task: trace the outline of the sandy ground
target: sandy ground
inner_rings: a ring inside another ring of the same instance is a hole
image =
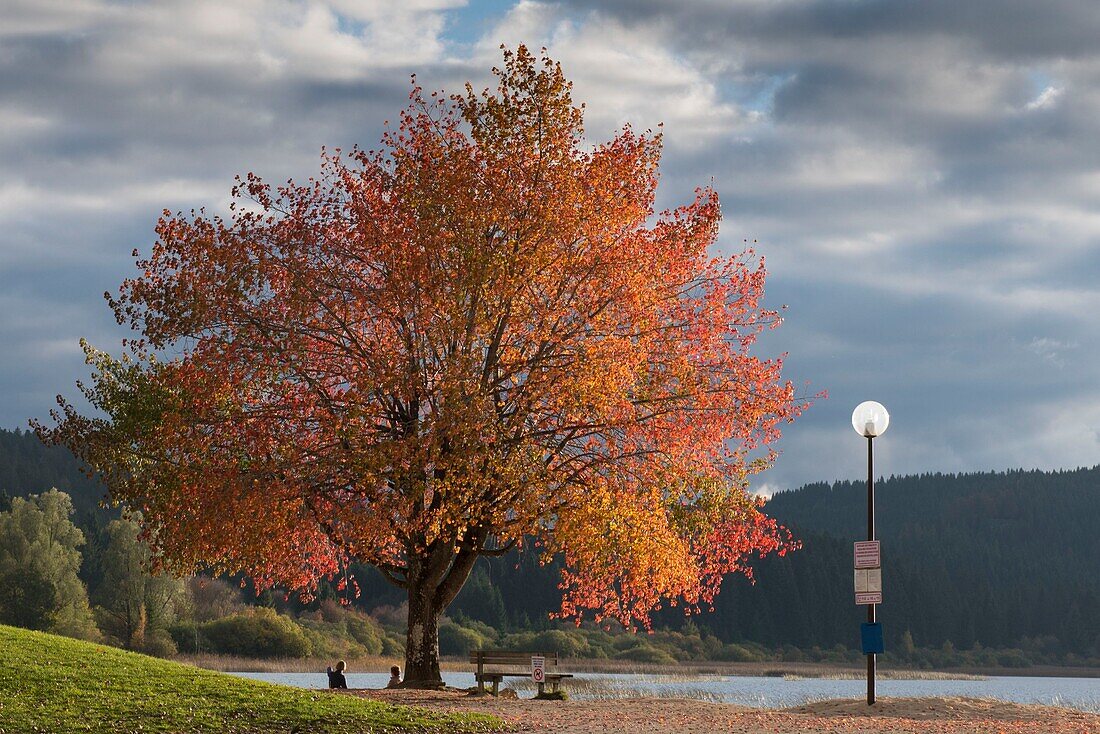
[[[370,690],[351,693],[384,701],[448,711],[489,713],[504,719],[516,734],[623,734],[639,732],[659,732],[663,734],[706,734],[710,732],[732,732],[740,734],[831,734],[835,732],[874,734],[897,733],[935,734],[1100,734],[1100,716],[1066,709],[1033,705],[1021,705],[983,699],[951,698],[886,698],[869,707],[861,700],[826,701],[785,710],[764,710],[685,699],[643,698],[590,701],[542,701],[471,696],[459,691]]]

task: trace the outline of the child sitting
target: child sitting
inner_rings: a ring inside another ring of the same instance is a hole
[[[387,685],[387,688],[395,688],[399,687],[401,683],[400,668],[395,665],[390,668],[391,676]]]
[[[335,671],[332,667],[327,668],[327,672],[330,689],[346,689],[348,688],[344,672],[346,668],[346,662],[341,660],[336,663]]]

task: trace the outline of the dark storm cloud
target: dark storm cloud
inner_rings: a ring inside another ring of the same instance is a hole
[[[396,16],[377,9],[377,23],[424,41],[424,50],[413,41],[397,51],[380,53],[366,37],[343,33],[336,13],[324,7],[290,2],[223,4],[213,2],[115,4],[110,2],[37,3],[10,6],[0,27],[0,315],[0,427],[25,427],[29,417],[44,417],[58,392],[74,397],[74,380],[87,375],[78,339],[115,351],[124,333],[101,298],[133,272],[132,249],[150,250],[153,226],[161,209],[223,208],[235,174],[254,171],[273,181],[310,176],[317,171],[321,146],[376,145],[384,121],[405,105],[412,71],[448,76],[422,24],[436,15],[429,11]]]
[[[722,98],[762,111],[758,125],[710,139],[702,151],[683,155],[672,142],[664,164],[674,180],[702,172],[713,177],[723,199],[727,248],[755,238],[772,271],[769,293],[774,302],[791,304],[784,327],[761,341],[764,350],[789,351],[788,375],[831,393],[785,435],[780,462],[765,478],[771,488],[860,473],[859,452],[846,425],[851,408],[863,399],[880,399],[895,413],[892,428],[881,444],[889,454],[883,470],[901,472],[1095,464],[1099,458],[1100,393],[1093,366],[1100,358],[1100,288],[1100,146],[1100,16],[1091,2],[869,2],[801,0],[786,2],[576,2],[561,4],[574,24],[607,26],[660,39],[713,80]]]
[[[787,375],[810,393],[826,388],[831,394],[786,431],[779,463],[763,479],[771,489],[861,474],[860,448],[847,418],[858,401],[877,398],[892,410],[892,426],[881,442],[883,472],[905,472],[1096,464],[1100,455],[1100,394],[1094,366],[1100,358],[1100,145],[1100,16],[1090,2],[784,0],[521,2],[464,8],[449,0],[401,3],[292,0],[132,3],[17,1],[0,26],[0,338],[0,425],[17,426],[45,411],[83,372],[78,337],[110,348],[122,336],[99,296],[131,273],[130,249],[147,247],[160,208],[223,207],[234,174],[252,170],[273,181],[315,173],[320,146],[376,145],[382,124],[405,104],[411,72],[429,89],[484,82],[502,43],[547,46],[575,83],[593,141],[605,139],[626,121],[641,129],[665,122],[666,148],[658,205],[672,206],[690,199],[693,187],[713,182],[723,200],[722,247],[732,252],[753,239],[769,264],[771,305],[789,304],[786,325],[760,340],[762,353],[789,352]]]
[[[673,4],[658,0],[565,0],[564,5],[583,10],[597,10],[629,23],[666,23],[682,40],[699,45],[700,38],[711,45],[749,36],[765,42],[803,43],[808,39],[863,39],[876,36],[954,36],[977,43],[986,54],[1015,58],[1036,56],[1071,57],[1092,57],[1100,29],[1100,20],[1088,0],[1057,0],[1037,4],[1028,0],[973,0],[965,3],[952,0],[874,0],[817,0],[781,2],[706,0]]]

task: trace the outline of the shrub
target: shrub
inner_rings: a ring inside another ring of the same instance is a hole
[[[622,660],[626,660],[643,663],[660,664],[676,664],[676,660],[666,652],[658,649],[646,643],[644,643],[635,647],[624,650],[615,655],[615,659]]]
[[[366,651],[363,646],[353,640],[347,633],[346,625],[342,623],[329,624],[306,618],[297,621],[309,643],[312,655],[327,658],[354,658],[366,655]]]
[[[612,642],[612,646],[615,650],[622,651],[634,648],[644,644],[640,638],[634,635],[628,634],[624,634],[616,637]]]
[[[156,657],[165,658],[169,658],[177,654],[178,650],[176,645],[172,637],[167,630],[161,629],[155,629],[147,633],[141,649],[143,653]]]
[[[507,650],[526,651],[532,650],[532,648],[536,633],[532,632],[520,632],[506,635],[500,640],[500,647]]]
[[[184,653],[197,653],[208,647],[208,643],[203,638],[197,623],[192,621],[174,623],[168,631],[178,651]]]
[[[387,632],[382,639],[382,655],[388,657],[403,658],[405,653],[405,642],[399,635]]]
[[[1010,668],[1021,668],[1028,667],[1033,663],[1020,649],[1007,649],[997,653],[996,657],[996,661],[999,666]]]
[[[383,637],[384,633],[379,624],[369,617],[360,613],[348,611],[346,618],[346,624],[349,635],[364,648],[368,655],[380,655],[384,652]]]
[[[189,592],[192,609],[192,614],[196,620],[203,622],[217,619],[246,610],[246,605],[242,602],[240,589],[221,579],[196,576],[189,579],[185,582]]]
[[[402,631],[406,629],[408,616],[408,603],[404,602],[396,607],[388,605],[379,606],[372,610],[371,616],[381,624],[386,631],[397,632]]]
[[[461,626],[475,631],[479,633],[494,645],[500,636],[498,630],[490,625],[476,619],[469,618],[462,615],[457,615],[451,619]]]
[[[453,622],[447,622],[439,626],[439,650],[441,655],[465,656],[472,650],[484,648],[489,641],[478,631],[461,626]]]
[[[270,658],[279,657],[304,657],[312,654],[312,647],[301,627],[290,618],[283,616],[268,608],[256,608],[246,612],[235,614],[203,624],[199,630],[215,652],[250,657]]]
[[[743,645],[733,643],[722,646],[713,656],[714,660],[737,662],[761,662],[765,660],[765,656]]]
[[[578,657],[585,653],[588,647],[587,641],[577,633],[571,633],[560,630],[547,630],[536,634],[531,641],[529,650],[543,652],[556,652],[563,657]]]

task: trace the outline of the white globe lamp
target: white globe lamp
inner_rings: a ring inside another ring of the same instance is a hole
[[[872,438],[882,435],[889,426],[889,414],[883,405],[874,401],[864,401],[855,408],[852,415],[852,425],[856,432],[862,436]]]

